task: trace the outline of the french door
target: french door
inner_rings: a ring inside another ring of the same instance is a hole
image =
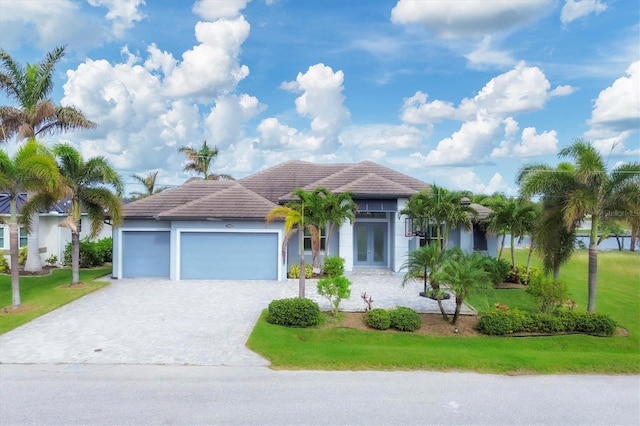
[[[355,265],[362,266],[378,266],[387,267],[387,222],[363,222],[355,224]]]

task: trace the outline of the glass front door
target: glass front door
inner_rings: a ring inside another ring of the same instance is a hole
[[[355,223],[355,264],[362,266],[387,266],[387,223],[381,222],[373,222],[369,223]]]

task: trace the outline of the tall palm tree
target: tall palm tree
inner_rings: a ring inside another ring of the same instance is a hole
[[[156,187],[156,182],[159,171],[150,172],[147,176],[141,176],[136,174],[132,174],[131,177],[132,178],[139,183],[145,188],[144,192],[136,191],[130,194],[134,199],[138,199],[147,197],[154,194],[164,191],[167,187]]]
[[[12,307],[20,307],[21,303],[19,281],[18,249],[19,239],[19,219],[17,209],[17,198],[20,193],[26,190],[39,191],[46,191],[54,197],[59,196],[59,185],[60,179],[58,169],[51,153],[42,145],[38,143],[34,138],[30,138],[25,144],[21,146],[11,159],[4,150],[0,150],[0,190],[8,194],[10,202],[9,235],[10,247],[10,260],[12,295]],[[30,212],[36,212],[42,205],[37,198],[32,198],[22,206],[21,215],[25,227],[29,228],[30,222]]]
[[[48,53],[43,60],[35,64],[28,63],[24,66],[15,61],[8,53],[0,48],[0,89],[16,102],[18,106],[0,106],[0,142],[5,142],[14,137],[19,141],[24,139],[76,129],[91,129],[96,127],[95,123],[87,119],[80,110],[72,106],[58,106],[50,98],[53,87],[53,77],[56,64],[61,60],[65,53],[65,46],[59,46]],[[32,272],[40,271],[42,267],[39,251],[39,221],[35,217],[31,219],[32,225],[28,238],[28,255],[25,269]]]
[[[304,206],[302,202],[297,202],[286,205],[274,207],[265,217],[265,221],[267,225],[276,220],[284,220],[284,226],[285,234],[282,249],[282,256],[286,258],[286,251],[288,242],[293,235],[298,231],[299,239],[300,267],[299,282],[299,298],[305,298],[305,278],[304,239],[304,228],[315,229],[313,226],[309,226],[304,214]]]
[[[515,247],[516,239],[521,240],[531,230],[536,214],[536,208],[532,203],[526,200],[512,198],[502,202],[493,203],[491,207],[493,211],[488,217],[489,229],[494,232],[498,231],[503,234],[503,242],[506,234],[510,234],[510,248],[512,268],[516,269],[515,252]]]
[[[205,180],[235,180],[230,175],[224,174],[219,174],[211,173],[210,170],[211,163],[215,160],[219,152],[217,147],[210,148],[205,140],[201,147],[197,149],[187,146],[180,147],[178,151],[186,156],[188,161],[186,165],[184,166],[183,171],[188,172],[194,172],[199,175],[202,175]]]
[[[620,191],[631,182],[638,182],[640,171],[640,163],[636,162],[615,168],[609,174],[603,157],[591,143],[578,139],[571,145],[561,150],[557,155],[561,158],[571,158],[575,164],[574,170],[531,169],[520,177],[521,183],[521,192],[526,195],[547,194],[562,194],[562,216],[565,227],[570,230],[576,223],[587,217],[591,219],[589,243],[588,280],[588,312],[594,312],[596,305],[597,271],[597,257],[598,253],[597,242],[598,223],[602,218],[606,208],[615,199],[620,197]]]
[[[442,304],[442,295],[440,287],[440,283],[437,278],[437,273],[448,256],[449,250],[441,250],[438,242],[433,241],[429,244],[410,252],[406,262],[402,265],[401,269],[407,269],[402,281],[403,288],[411,279],[423,278],[424,297],[428,295],[427,284],[429,283],[435,295],[442,316],[446,321],[450,320]]]
[[[113,226],[118,226],[122,221],[122,206],[120,197],[123,191],[124,186],[120,176],[103,157],[95,157],[85,160],[77,149],[67,144],[58,144],[52,149],[58,160],[58,164],[62,180],[71,200],[71,204],[68,218],[64,224],[71,230],[72,240],[72,285],[79,283],[79,253],[82,209],[86,210],[90,228],[90,237],[95,238],[102,230],[106,217],[110,217]]]

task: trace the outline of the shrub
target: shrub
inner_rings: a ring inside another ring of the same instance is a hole
[[[330,256],[325,259],[324,264],[324,275],[328,277],[338,277],[344,275],[344,264],[345,260],[338,256]]]
[[[568,294],[566,286],[563,282],[559,281],[547,280],[535,277],[531,279],[526,292],[534,296],[538,300],[539,308],[542,313],[555,313],[567,298]]]
[[[318,294],[327,298],[331,305],[332,315],[337,316],[341,300],[350,297],[350,289],[351,281],[342,275],[337,277],[326,277],[319,280],[317,284],[317,288]]]
[[[52,267],[57,265],[58,261],[58,259],[57,255],[53,254],[52,254],[46,259],[46,263],[47,265]]]
[[[374,308],[367,312],[365,316],[365,321],[367,325],[375,329],[381,330],[385,330],[390,328],[391,324],[390,319],[390,313],[388,310],[380,308]]]
[[[9,270],[9,264],[5,256],[4,255],[0,255],[0,273],[7,273]]]
[[[508,282],[519,283],[519,284],[528,285],[532,279],[538,279],[542,278],[543,274],[541,269],[537,267],[530,267],[529,272],[526,272],[526,266],[521,265],[517,265],[515,269],[513,268],[510,269],[507,279]]]
[[[302,298],[291,298],[287,299],[278,299],[274,300],[269,304],[267,320],[269,323],[281,325],[289,327],[296,327],[303,328],[317,325],[320,320],[320,310],[318,304],[310,299]]]
[[[405,307],[400,306],[395,308],[390,311],[390,326],[398,330],[403,331],[414,331],[421,327],[422,322],[421,318],[417,312],[412,309]]]
[[[101,265],[104,263],[104,259],[101,253],[97,248],[97,244],[87,239],[80,240],[80,245],[79,268],[88,268]],[[64,266],[71,266],[72,260],[72,244],[68,243],[65,247],[64,254]]]
[[[611,336],[615,332],[616,324],[610,317],[598,314],[569,312],[562,312],[558,314],[548,314],[542,313],[530,314],[515,309],[510,311],[495,311],[487,313],[481,316],[476,327],[479,332],[489,335],[506,335],[523,332],[555,333],[566,332],[576,332],[604,336]]]
[[[102,258],[103,262],[112,262],[113,242],[111,237],[107,237],[99,240],[95,242],[95,246],[97,253],[98,251],[98,256]]]
[[[19,247],[18,258],[18,263],[20,266],[24,266],[26,264],[28,252],[27,254],[27,247],[25,246],[20,248]]]
[[[293,279],[301,277],[300,276],[300,265],[296,264],[298,265],[293,265],[289,270],[288,277]],[[305,278],[309,279],[313,277],[313,269],[312,265],[308,264],[305,264]]]
[[[487,257],[484,263],[483,269],[489,274],[490,279],[493,284],[498,284],[504,282],[508,279],[510,270],[511,268],[509,263],[504,259],[499,259],[495,258]]]

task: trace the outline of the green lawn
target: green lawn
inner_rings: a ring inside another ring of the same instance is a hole
[[[629,336],[607,338],[579,335],[528,338],[502,337],[433,337],[402,333],[386,333],[339,328],[290,329],[269,324],[261,317],[249,338],[248,346],[271,361],[273,368],[291,369],[380,370],[400,369],[463,370],[502,373],[592,373],[635,374],[640,372],[640,254],[607,252],[600,253],[599,260],[597,311],[610,315],[629,331]],[[568,265],[563,268],[561,277],[567,284],[571,296],[578,304],[577,310],[585,310],[587,293],[587,252],[577,252]],[[481,310],[490,309],[496,302],[528,310],[535,309],[535,301],[523,290],[488,290],[471,300]],[[526,258],[526,251],[520,251],[517,256],[523,262]]]
[[[75,288],[67,287],[71,280],[71,269],[57,269],[47,276],[20,277],[21,298],[23,310],[16,312],[7,312],[12,304],[10,276],[4,274],[0,275],[0,334],[7,332],[42,315],[107,285],[107,283],[94,281],[95,279],[111,273],[111,266],[80,270],[80,280],[88,285]]]

